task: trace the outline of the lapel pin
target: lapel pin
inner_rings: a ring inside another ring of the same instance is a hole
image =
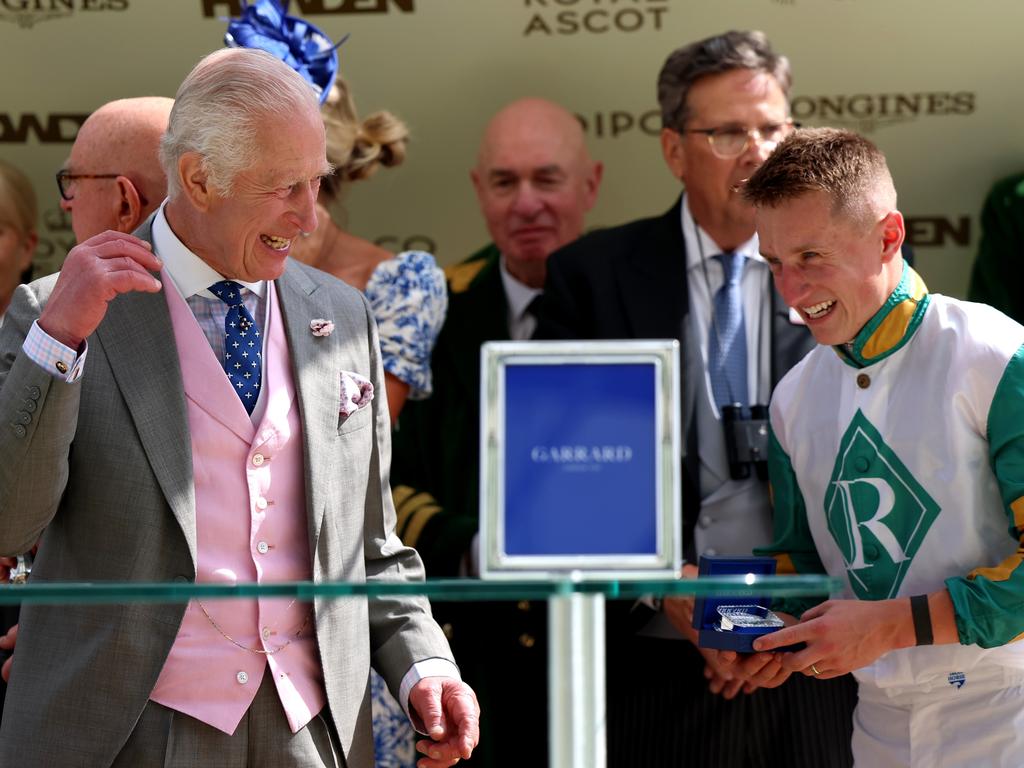
[[[313,335],[317,337],[325,337],[330,335],[334,330],[334,322],[320,318],[310,320],[310,329]]]

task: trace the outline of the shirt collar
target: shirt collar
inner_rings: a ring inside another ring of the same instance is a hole
[[[876,363],[903,347],[914,334],[922,321],[930,301],[927,287],[919,275],[905,262],[899,283],[883,305],[860,331],[851,342],[834,347],[842,360],[853,367],[860,368]]]
[[[709,259],[723,252],[721,247],[701,228],[697,224],[688,205],[688,195],[683,194],[681,209],[681,217],[682,229],[686,253],[686,265],[687,271],[700,267],[702,254],[705,259]],[[759,245],[756,233],[733,251],[742,254],[749,259],[760,262],[764,261],[759,252]]]
[[[167,221],[164,210],[168,201],[164,200],[156,214],[152,226],[152,239],[154,250],[163,262],[165,270],[183,298],[187,299],[194,295],[199,295],[212,299],[218,298],[208,290],[209,286],[225,279],[184,244],[172,230]],[[240,284],[258,296],[262,298],[265,292],[266,281],[249,282],[235,280]]]
[[[511,317],[516,320],[522,317],[532,300],[543,292],[541,290],[526,285],[511,275],[506,266],[505,257],[502,255],[499,261],[499,269]]]

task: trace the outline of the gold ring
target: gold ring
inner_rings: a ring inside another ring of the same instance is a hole
[[[812,664],[810,668],[814,676],[818,676],[820,673],[815,664]]]

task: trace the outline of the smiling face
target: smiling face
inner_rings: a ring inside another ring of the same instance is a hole
[[[685,185],[689,207],[696,221],[710,233],[722,248],[733,248],[754,234],[753,209],[739,196],[738,188],[760,166],[775,147],[775,143],[751,140],[739,156],[721,159],[714,154],[706,134],[691,132],[680,133],[670,128],[664,128],[661,137],[664,158],[670,169]],[[777,80],[771,74],[747,69],[735,69],[723,73],[706,76],[694,83],[687,96],[687,121],[683,129],[757,129],[765,131],[772,127],[785,126],[788,118],[787,99]]]
[[[555,250],[579,237],[583,230],[585,213],[595,204],[602,166],[591,161],[586,151],[579,122],[562,107],[537,99],[519,101],[503,109],[490,123],[481,146],[478,164],[470,174],[491,237],[505,258],[508,269],[521,282],[538,287],[543,286],[546,259]]]
[[[899,282],[902,272],[900,249],[904,234],[903,215],[894,210],[862,222],[832,211],[832,199],[823,192],[811,192],[773,207],[758,208],[756,215],[756,225],[762,254],[770,265],[776,286],[786,303],[801,315],[816,340],[821,344],[836,345],[851,341],[882,306]]]
[[[235,176],[230,193],[224,197],[208,182],[199,157],[189,152],[181,161],[184,194],[168,206],[168,218],[172,228],[189,248],[225,278],[252,282],[277,278],[283,272],[294,239],[302,233],[315,231],[317,222],[315,208],[321,177],[328,173],[323,124],[317,112],[309,109],[295,111],[286,119],[261,120],[256,133],[256,162]],[[191,209],[181,207],[190,203]]]

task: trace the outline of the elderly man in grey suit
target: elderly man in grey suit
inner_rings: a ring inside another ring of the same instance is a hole
[[[60,274],[19,289],[0,337],[0,553],[22,552],[46,529],[32,578],[42,581],[152,581],[409,580],[423,577],[419,557],[394,536],[394,511],[388,487],[389,427],[375,326],[363,297],[339,281],[288,259],[291,240],[316,227],[314,208],[320,177],[329,170],[316,97],[296,73],[267,53],[233,49],[213,53],[198,64],[180,87],[161,150],[170,198],[134,237],[106,231],[72,249]],[[193,601],[184,605],[26,606],[0,740],[0,764],[47,766],[372,766],[368,671],[372,661],[427,738],[419,743],[424,768],[447,766],[470,754],[478,738],[476,696],[459,678],[447,644],[422,598],[278,600]]]

